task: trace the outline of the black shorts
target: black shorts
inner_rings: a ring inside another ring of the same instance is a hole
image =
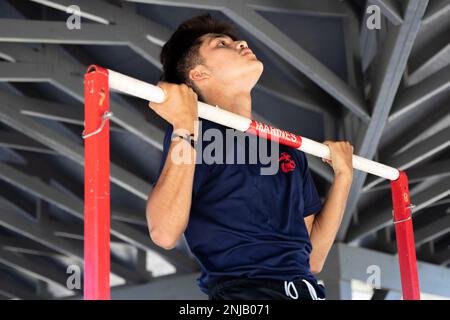
[[[318,284],[322,290],[316,290],[312,284],[306,280],[302,279],[291,281],[286,281],[263,279],[234,278],[221,281],[213,285],[209,289],[209,299],[212,300],[325,300],[324,286]]]

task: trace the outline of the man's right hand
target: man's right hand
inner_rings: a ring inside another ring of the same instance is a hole
[[[181,129],[188,130],[193,133],[195,121],[198,120],[197,95],[190,87],[185,84],[175,84],[164,82],[158,82],[158,86],[164,90],[166,95],[166,100],[162,103],[149,102],[149,107],[155,111],[159,115],[171,124],[174,128],[174,130]]]

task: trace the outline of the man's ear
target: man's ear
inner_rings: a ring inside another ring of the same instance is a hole
[[[189,77],[191,81],[200,81],[205,80],[210,78],[210,74],[208,69],[204,66],[202,65],[198,65],[189,71]]]

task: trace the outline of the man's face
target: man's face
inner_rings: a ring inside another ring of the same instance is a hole
[[[257,58],[247,46],[246,41],[235,41],[227,35],[210,33],[201,37],[202,43],[199,49],[199,53],[203,59],[203,65],[210,78],[215,84],[225,86],[238,86],[251,89],[257,82],[263,71],[263,63],[257,59]]]

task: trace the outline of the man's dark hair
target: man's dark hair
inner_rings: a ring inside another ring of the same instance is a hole
[[[182,23],[163,47],[160,56],[160,60],[163,67],[163,73],[161,77],[162,81],[178,84],[184,83],[190,86],[199,94],[198,90],[189,78],[188,73],[195,66],[202,63],[202,58],[199,53],[201,42],[200,37],[208,33],[221,34],[227,35],[234,40],[238,39],[237,31],[228,23],[215,19],[209,14],[206,14],[194,17]]]

